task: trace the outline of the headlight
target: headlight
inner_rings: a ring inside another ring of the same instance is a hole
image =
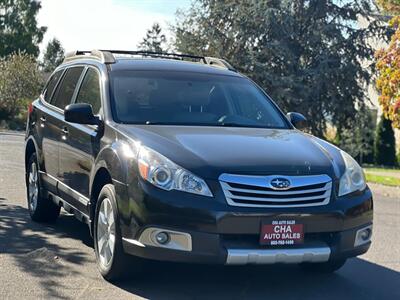
[[[155,151],[145,146],[140,147],[138,159],[138,166],[141,177],[159,188],[166,190],[177,190],[211,197],[213,196],[205,181],[171,161],[167,158]]]
[[[364,174],[363,170],[355,160],[348,154],[343,151],[340,152],[345,163],[346,169],[340,180],[339,189],[339,196],[342,196],[358,190],[363,191],[366,187],[366,183]]]

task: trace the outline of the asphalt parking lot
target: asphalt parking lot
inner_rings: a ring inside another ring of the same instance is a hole
[[[56,223],[52,225],[34,223],[29,218],[26,204],[23,163],[23,137],[19,135],[0,133],[0,299],[28,299],[47,298],[72,299],[162,299],[326,299],[400,299],[400,188],[386,188],[376,185],[371,185],[375,199],[374,234],[372,247],[366,255],[350,260],[337,274],[325,275],[315,275],[304,272],[296,266],[285,265],[261,267],[230,267],[202,266],[152,263],[142,278],[135,280],[128,280],[116,285],[108,283],[101,278],[96,269],[92,243],[87,226],[79,222],[73,217],[64,213]]]

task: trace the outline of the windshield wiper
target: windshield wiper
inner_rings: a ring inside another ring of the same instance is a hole
[[[203,122],[168,122],[152,121],[147,120],[149,121],[134,123],[131,124],[144,125],[158,125],[179,126],[201,126],[222,127],[232,127],[251,128],[270,128],[268,127],[259,125],[241,124],[242,123],[228,122],[213,123]]]
[[[267,127],[259,125],[255,125],[243,124],[232,122],[221,122],[223,123],[218,123],[218,126],[228,127],[232,127],[255,128],[267,128]]]

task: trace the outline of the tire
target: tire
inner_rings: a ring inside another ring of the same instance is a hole
[[[332,273],[338,270],[342,267],[343,267],[346,262],[346,259],[336,259],[334,260],[329,260],[328,262],[320,263],[305,263],[300,265],[303,269],[310,272],[323,273]]]
[[[140,259],[126,255],[123,250],[121,234],[118,224],[119,224],[119,218],[115,195],[115,190],[113,184],[107,184],[102,189],[99,195],[96,205],[94,224],[94,242],[97,266],[103,278],[110,282],[114,282],[126,278],[128,274],[133,275],[139,274],[142,265]]]
[[[43,189],[41,183],[39,174],[39,170],[36,153],[34,153],[30,156],[26,170],[26,181],[27,199],[30,216],[33,221],[40,222],[54,222],[58,217],[60,213],[60,207],[53,202],[49,199],[44,197]]]

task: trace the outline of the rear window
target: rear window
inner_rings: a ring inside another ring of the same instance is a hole
[[[67,105],[71,103],[73,95],[79,79],[83,70],[83,67],[72,67],[67,70],[63,78],[61,83],[59,85],[51,102],[51,104],[63,110]]]
[[[51,101],[51,97],[56,86],[56,85],[60,78],[62,74],[63,70],[60,70],[53,74],[49,80],[44,91],[43,96],[46,102],[50,102]]]
[[[228,126],[274,128],[288,128],[283,116],[269,98],[256,86],[250,80],[241,77],[181,72],[131,71],[116,71],[111,74],[111,84],[113,99],[113,110],[115,120],[122,123],[145,124],[215,126]]]

